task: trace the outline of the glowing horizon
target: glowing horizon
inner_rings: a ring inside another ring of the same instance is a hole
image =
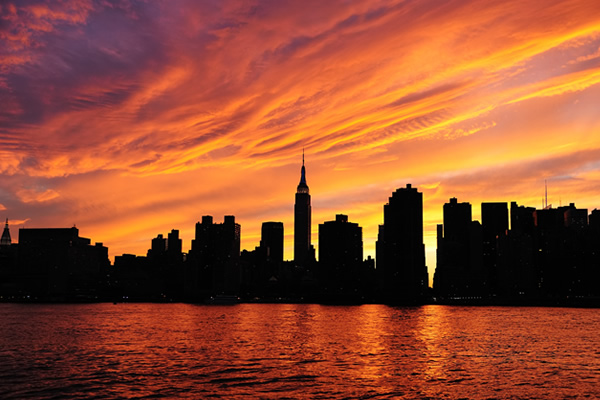
[[[410,183],[424,194],[424,228],[430,279],[435,267],[435,226],[442,220],[442,206],[451,196],[473,204],[473,219],[479,219],[481,201],[512,201],[539,208],[547,179],[551,204],[576,203],[577,208],[600,209],[600,116],[600,4],[594,0],[548,1],[541,7],[538,1],[420,1],[318,2],[158,1],[147,4],[125,1],[31,2],[0,4],[0,217],[10,219],[13,241],[19,224],[31,227],[79,227],[81,235],[108,246],[111,258],[124,253],[145,254],[153,237],[179,228],[185,251],[189,250],[195,223],[208,214],[220,223],[225,215],[234,215],[242,227],[242,249],[252,250],[259,242],[262,221],[284,222],[286,260],[292,257],[294,192],[300,176],[302,147],[306,152],[307,181],[312,195],[313,244],[317,247],[318,224],[344,214],[363,227],[365,257],[373,254],[378,226],[383,220],[383,206],[393,191]]]

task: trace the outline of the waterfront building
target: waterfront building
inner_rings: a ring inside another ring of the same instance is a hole
[[[481,204],[481,219],[483,242],[483,260],[485,272],[484,284],[488,293],[496,293],[498,284],[498,260],[501,254],[502,248],[500,244],[503,242],[508,230],[508,204],[505,202],[485,202]]]
[[[284,227],[283,222],[262,222],[260,248],[263,249],[265,255],[266,261],[274,263],[283,263],[284,243]]]
[[[271,222],[262,222],[260,245],[252,251],[243,250],[240,258],[242,275],[242,288],[241,295],[246,296],[265,298],[275,298],[283,296],[282,289],[286,275],[283,270],[284,227],[282,222]]]
[[[471,267],[471,247],[472,211],[471,204],[467,202],[459,203],[455,197],[443,206],[443,225],[438,225],[437,233],[438,237],[437,262],[434,278],[434,288],[437,295],[447,296],[463,296],[473,292],[475,270],[474,272]]]
[[[7,218],[2,236],[0,240],[0,296],[6,295],[10,295],[18,291],[18,288],[16,288],[12,279],[16,271],[16,260],[18,244],[12,244],[8,222],[8,218]]]
[[[74,296],[96,296],[102,272],[110,265],[108,258],[108,250],[101,242],[91,246],[91,239],[80,237],[77,227],[71,228],[19,229],[18,258],[18,283],[25,291],[37,296],[49,296],[59,298],[66,298]]]
[[[425,294],[428,287],[428,275],[425,263],[425,248],[423,240],[423,197],[421,192],[407,183],[406,188],[400,188],[395,191],[384,206],[384,223],[380,226],[376,249],[376,268],[383,297],[388,301],[412,301],[417,300]]]
[[[355,294],[359,291],[363,264],[363,251],[362,228],[358,224],[349,222],[347,215],[337,214],[335,221],[327,221],[319,225],[319,261],[318,276],[325,294],[334,296]]]
[[[195,237],[192,241],[191,248],[188,258],[185,285],[185,291],[187,296],[192,298],[209,296],[217,294],[236,294],[239,289],[241,276],[239,266],[241,229],[240,225],[235,222],[235,217],[231,215],[226,215],[222,224],[213,223],[213,217],[208,215],[202,217],[202,222],[196,223],[195,232]]]

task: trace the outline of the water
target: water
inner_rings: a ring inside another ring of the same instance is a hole
[[[420,398],[442,399],[529,398],[552,399],[600,397],[600,309],[426,306],[415,308],[397,308],[378,305],[343,307],[339,306],[247,304],[231,306],[201,306],[182,304],[117,304],[59,305],[0,304],[0,399],[49,398],[311,398]]]

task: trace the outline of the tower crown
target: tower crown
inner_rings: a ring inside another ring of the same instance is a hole
[[[304,162],[304,150],[303,153],[302,161],[301,174],[301,178],[299,183],[297,187],[297,193],[309,193],[309,188],[306,182],[306,174]]]

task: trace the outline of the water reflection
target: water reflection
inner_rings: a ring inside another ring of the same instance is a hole
[[[16,305],[0,304],[0,398],[170,397],[181,398],[204,398],[208,397],[241,398],[538,398],[599,397],[600,372],[599,347],[600,314],[595,310],[523,308],[477,308],[430,306],[415,308],[398,308],[376,305],[341,307],[312,305],[246,304],[231,306],[200,306],[176,304]]]

